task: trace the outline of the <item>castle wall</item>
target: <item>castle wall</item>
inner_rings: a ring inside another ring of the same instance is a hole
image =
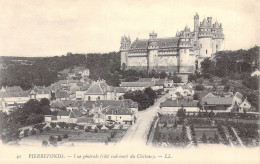
[[[222,51],[224,49],[223,44],[223,39],[213,39],[214,45],[215,45],[213,51],[213,53],[216,53],[218,51]]]
[[[200,54],[200,56],[204,58],[209,57],[211,57],[212,53],[212,45],[213,47],[212,42],[212,38],[208,37],[209,38],[204,37],[206,38],[199,38]]]
[[[124,62],[127,66],[127,56],[128,52],[122,51],[121,54],[121,67]]]

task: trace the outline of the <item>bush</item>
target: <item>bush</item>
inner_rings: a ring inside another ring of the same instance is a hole
[[[42,142],[42,146],[48,146],[48,141],[44,140]]]
[[[36,134],[36,130],[34,129],[33,129],[30,131],[31,135],[35,135]]]
[[[70,129],[76,129],[74,128],[78,125],[74,123],[69,123],[68,125]]]
[[[114,131],[112,132],[111,133],[111,138],[114,138],[116,134],[116,132]]]
[[[100,131],[103,125],[99,124],[96,126]]]
[[[123,125],[121,125],[120,124],[119,129],[123,129]]]
[[[85,132],[90,132],[91,131],[91,127],[89,126],[87,126],[85,130]]]
[[[98,131],[97,127],[96,129],[95,127],[94,132],[97,133]]]
[[[61,128],[65,128],[66,125],[68,125],[64,122],[58,122],[58,126]]]
[[[27,137],[29,132],[29,129],[25,129],[24,132],[24,137]]]
[[[203,133],[201,140],[203,143],[207,143],[207,137],[205,133]]]
[[[68,134],[64,134],[63,137],[64,138],[68,138]]]
[[[46,131],[50,131],[51,129],[48,125],[45,129]]]
[[[111,137],[107,137],[107,141],[110,142],[111,141]]]
[[[59,134],[57,140],[58,141],[62,141],[62,138]]]
[[[38,130],[40,131],[38,132],[43,133],[44,130],[42,128]]]
[[[110,130],[112,130],[114,127],[114,125],[104,125]]]
[[[55,128],[56,127],[56,123],[51,122],[50,124],[52,128]]]

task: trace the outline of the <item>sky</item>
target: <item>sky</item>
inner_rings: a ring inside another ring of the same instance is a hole
[[[171,37],[175,36],[177,30],[182,30],[187,24],[193,31],[193,16],[198,13],[201,21],[211,15],[214,23],[217,20],[221,23],[224,30],[225,38],[225,50],[247,49],[260,44],[260,0],[254,0],[177,0],[14,0],[10,1],[4,0],[0,0],[0,56],[58,56],[67,54],[67,52],[78,53],[102,53],[115,51],[119,51],[121,35],[129,35],[133,42],[137,37],[140,39],[147,39],[153,30],[158,34],[158,37]]]

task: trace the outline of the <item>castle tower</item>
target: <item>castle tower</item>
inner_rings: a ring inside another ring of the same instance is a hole
[[[157,37],[157,33],[154,33],[154,30],[153,32],[149,34],[148,47],[148,71],[150,71],[154,69],[157,70],[158,68],[158,49],[159,49]]]
[[[221,23],[219,24],[217,20],[213,25],[212,31],[213,35],[213,43],[212,47],[213,51],[212,53],[214,54],[218,51],[222,51],[224,48],[223,43],[224,45],[223,41],[224,43],[224,37],[222,25]]]
[[[194,36],[195,34],[194,38],[196,42],[198,39],[199,25],[199,16],[196,12],[196,15],[194,17]]]
[[[199,49],[199,54],[201,58],[211,57],[212,55],[212,37],[213,37],[211,29],[212,25],[212,18],[210,17],[208,17],[207,20],[204,18],[203,22],[200,23],[198,37],[199,45],[200,51]]]
[[[131,41],[129,36],[128,35],[128,39],[125,35],[121,37],[121,44],[120,48],[121,58],[121,68],[124,63],[126,66],[128,65],[127,60],[127,56],[131,45]]]
[[[193,73],[194,71],[194,66],[195,60],[194,55],[191,49],[192,49],[191,39],[191,33],[190,29],[186,26],[184,30],[180,33],[179,38],[178,47],[179,47],[178,51],[179,57],[178,65],[179,69],[178,72],[181,73]]]

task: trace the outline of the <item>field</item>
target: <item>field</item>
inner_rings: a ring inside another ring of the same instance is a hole
[[[120,140],[125,133],[127,131],[122,129],[116,130],[101,130],[97,132],[85,132],[84,130],[72,129],[56,129],[52,128],[51,130],[42,132],[43,133],[38,133],[34,135],[30,135],[26,137],[21,138],[20,142],[19,143],[20,145],[24,145],[37,146],[42,145],[43,140],[45,140],[50,143],[50,136],[51,136],[57,139],[59,135],[61,137],[61,141],[57,141],[57,145],[61,145],[65,143],[81,142],[100,143],[105,143],[105,141],[114,143]],[[68,135],[65,138],[64,135]],[[111,133],[113,133],[113,137],[112,135]]]
[[[206,127],[194,127],[194,128],[198,141],[200,141],[203,135],[204,132],[208,139],[209,137],[213,138],[215,134],[219,135],[218,132],[217,128],[213,127],[212,128],[210,127],[204,128]]]

